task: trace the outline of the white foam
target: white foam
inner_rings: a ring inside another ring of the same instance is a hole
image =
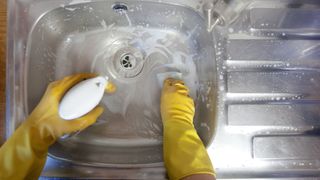
[[[66,38],[58,50],[56,66],[56,78],[59,79],[65,76],[78,72],[86,72],[91,71],[102,75],[106,75],[117,85],[117,91],[111,95],[105,95],[102,101],[102,105],[106,107],[106,111],[107,115],[102,116],[102,120],[109,120],[103,118],[115,115],[121,115],[123,120],[129,119],[133,122],[127,122],[139,133],[145,134],[161,135],[161,127],[162,125],[160,113],[160,104],[161,86],[159,86],[159,74],[177,72],[179,72],[181,77],[189,88],[191,97],[195,98],[198,85],[198,78],[196,68],[194,61],[194,54],[189,50],[193,48],[188,46],[188,41],[193,41],[187,36],[166,30],[135,28],[124,28],[109,26],[106,23],[102,22],[103,29],[98,30],[85,33],[76,33]],[[134,47],[141,50],[145,57],[145,61],[143,69],[141,73],[141,77],[134,80],[120,81],[112,72],[108,71],[108,61],[110,61],[118,49],[123,46]]]

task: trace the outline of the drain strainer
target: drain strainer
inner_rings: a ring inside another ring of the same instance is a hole
[[[144,59],[142,53],[137,49],[133,47],[125,47],[118,50],[113,57],[111,62],[112,62],[111,66],[108,66],[109,69],[116,78],[124,79],[137,77],[141,72],[143,68],[144,64]]]
[[[130,54],[126,54],[122,56],[120,60],[120,65],[121,63],[122,68],[129,70],[135,68],[136,64],[136,60],[134,56]]]

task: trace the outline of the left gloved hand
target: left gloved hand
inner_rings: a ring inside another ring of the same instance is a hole
[[[26,120],[0,149],[0,179],[37,179],[39,176],[45,163],[49,146],[53,144],[60,136],[84,129],[94,123],[98,117],[103,113],[103,107],[97,107],[83,117],[74,120],[68,121],[61,119],[58,113],[58,109],[59,103],[65,93],[74,85],[85,79],[97,76],[93,74],[78,74],[67,77],[59,81],[52,82],[48,87],[41,101]],[[110,91],[113,91],[114,86],[109,85]]]

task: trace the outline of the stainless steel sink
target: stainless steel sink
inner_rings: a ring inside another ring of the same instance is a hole
[[[113,94],[104,96],[101,105],[105,107],[105,112],[93,126],[70,138],[60,140],[49,149],[50,158],[78,165],[115,168],[155,168],[163,168],[162,157],[162,123],[160,115],[160,96],[162,83],[158,80],[167,72],[179,72],[190,89],[190,93],[196,104],[195,126],[205,145],[209,145],[213,138],[215,132],[216,116],[216,64],[214,60],[214,46],[212,33],[207,31],[206,21],[197,11],[183,4],[162,3],[150,1],[111,1],[73,2],[31,1],[27,8],[27,15],[35,19],[29,24],[28,36],[21,37],[26,43],[23,52],[22,59],[14,58],[23,69],[12,68],[14,76],[20,74],[21,82],[13,82],[17,87],[14,96],[19,96],[20,100],[14,99],[12,106],[20,110],[21,114],[12,113],[10,118],[14,125],[10,132],[27,116],[38,103],[46,87],[50,82],[71,74],[85,72],[92,72],[110,77],[117,87],[117,91]],[[43,174],[50,176],[50,169]],[[58,173],[52,176],[65,176]]]
[[[106,110],[96,124],[72,138],[60,140],[50,148],[47,163],[42,175],[49,178],[54,177],[126,179],[166,179],[162,161],[161,122],[159,112],[160,85],[157,79],[157,74],[167,72],[181,72],[196,103],[195,128],[207,147],[219,178],[320,179],[319,96],[319,53],[320,3],[315,0],[296,1],[288,0],[223,1],[219,0],[161,0],[130,1],[96,0],[14,0],[9,2],[9,27],[7,83],[7,138],[14,131],[38,102],[49,82],[67,75],[79,72],[92,72],[110,76],[119,88],[115,95],[106,95],[102,103]]]
[[[30,112],[36,105],[49,82],[71,74],[83,72],[91,72],[109,76],[116,85],[118,90],[114,94],[105,96],[101,104],[106,110],[97,123],[74,137],[57,142],[49,151],[52,157],[83,164],[116,167],[123,166],[155,166],[162,162],[162,124],[160,116],[160,97],[161,89],[157,75],[168,72],[182,72],[184,79],[190,88],[191,95],[196,101],[198,114],[195,119],[199,133],[206,144],[212,139],[214,131],[215,111],[215,65],[213,54],[213,39],[211,33],[207,32],[206,24],[203,18],[193,10],[185,7],[153,2],[124,1],[120,3],[112,1],[94,2],[59,7],[44,14],[36,23],[31,30],[26,54],[28,62],[28,67],[25,72],[26,78],[26,112]]]

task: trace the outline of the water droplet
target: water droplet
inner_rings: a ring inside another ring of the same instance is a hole
[[[231,34],[232,32],[233,34],[234,30],[233,28],[229,28],[228,30]]]

